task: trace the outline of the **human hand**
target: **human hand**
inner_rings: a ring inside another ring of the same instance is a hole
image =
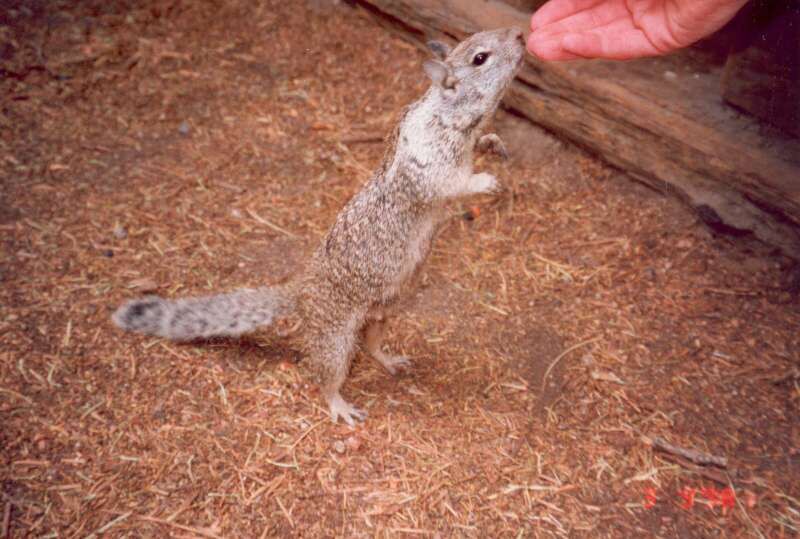
[[[544,60],[568,60],[580,58],[600,58],[622,60],[665,54],[687,46],[719,29],[734,16],[747,0],[550,0],[535,13],[531,20],[531,32],[527,44],[528,51]]]

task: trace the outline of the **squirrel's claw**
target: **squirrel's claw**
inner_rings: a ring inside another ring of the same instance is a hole
[[[499,156],[506,161],[510,157],[507,149],[504,143],[497,134],[491,133],[492,134],[483,135],[478,141],[476,146],[479,151],[486,152],[491,151]]]

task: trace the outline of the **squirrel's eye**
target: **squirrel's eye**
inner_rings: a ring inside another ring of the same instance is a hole
[[[473,57],[472,63],[477,66],[481,65],[486,61],[489,56],[489,53],[482,52],[477,54]]]

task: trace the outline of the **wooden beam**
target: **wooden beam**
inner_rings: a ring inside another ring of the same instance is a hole
[[[705,221],[720,221],[732,229],[752,232],[758,239],[782,249],[788,255],[800,260],[800,141],[777,137],[766,139],[752,119],[725,108],[718,96],[719,72],[685,75],[675,82],[676,73],[664,69],[673,59],[648,59],[622,63],[591,61],[546,64],[528,55],[519,76],[506,97],[506,103],[531,120],[593,152],[636,178],[689,203]],[[404,35],[421,46],[427,38],[458,40],[476,31],[513,25],[527,31],[529,16],[498,0],[359,0],[375,14],[394,25]]]

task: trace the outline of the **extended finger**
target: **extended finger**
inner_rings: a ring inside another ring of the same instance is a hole
[[[571,54],[585,58],[598,58],[624,60],[659,55],[663,52],[656,48],[641,30],[627,27],[617,29],[608,27],[604,29],[582,33],[567,34],[561,37],[561,46],[565,54]]]
[[[562,45],[563,35],[559,35],[547,40],[536,40],[532,34],[527,41],[527,50],[533,55],[543,60],[552,61],[560,61],[581,59],[581,56],[565,51]]]
[[[600,3],[605,0],[550,0],[533,14],[530,25],[532,31],[568,17],[586,9],[588,9]]]
[[[535,34],[543,33],[550,34],[579,33],[599,28],[621,19],[630,21],[631,27],[633,23],[630,12],[620,3],[612,2],[608,2],[584,10],[573,14],[565,18],[541,26],[537,29],[531,32]]]
[[[634,27],[628,13],[617,13],[616,18],[593,16],[587,11],[564,20],[544,27],[537,31],[530,34],[527,43],[528,51],[542,59],[559,61],[582,58],[583,57],[563,48],[563,37],[569,34],[580,33],[585,26],[584,32],[598,28],[621,27]],[[605,24],[598,24],[600,21],[606,21]],[[570,23],[575,20],[575,25]]]

